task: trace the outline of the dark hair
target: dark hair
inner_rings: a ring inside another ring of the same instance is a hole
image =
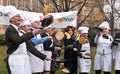
[[[73,33],[75,29],[73,26],[68,26],[65,28],[65,32],[68,32],[70,28],[71,30],[72,28]]]

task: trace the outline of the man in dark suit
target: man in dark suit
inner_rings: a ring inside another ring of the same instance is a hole
[[[34,46],[33,46],[29,40],[30,39],[35,35],[39,33],[40,29],[39,31],[38,29],[28,33],[24,34],[20,32],[18,27],[21,21],[21,19],[20,15],[18,11],[14,6],[8,5],[5,10],[7,11],[7,14],[9,18],[10,24],[11,25],[7,28],[5,33],[7,46],[8,47],[7,54],[9,54],[9,55],[6,60],[6,64],[8,71],[9,74],[32,74],[31,72],[31,68],[29,58],[27,52],[28,51],[29,51],[36,56],[43,60],[45,59],[47,60],[51,60],[51,57],[49,57],[36,50]]]
[[[53,46],[53,41],[54,43],[53,39],[49,40],[48,40],[43,43],[44,49],[44,54],[51,56],[52,56],[52,52],[55,50],[61,50],[61,47],[57,47]],[[44,64],[44,70],[43,74],[50,74],[51,65],[51,61],[46,61],[45,59]],[[52,28],[51,30],[51,25],[48,26],[44,28],[45,32],[40,36],[44,37],[52,35],[51,34]]]

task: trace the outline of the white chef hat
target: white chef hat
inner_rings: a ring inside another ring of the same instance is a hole
[[[51,28],[51,25],[50,25],[46,27],[44,27],[44,31],[45,30],[49,28]]]
[[[20,26],[31,25],[30,21],[28,20],[22,20],[19,26],[22,27]]]
[[[36,21],[40,21],[40,20],[39,16],[32,16],[34,17],[30,17],[30,22],[33,23]]]
[[[106,21],[102,22],[99,26],[99,28],[105,28],[110,29],[109,23]]]
[[[21,14],[22,20],[21,18],[21,22],[19,26],[30,25],[31,25],[29,18],[29,17],[25,12],[22,16]]]
[[[79,30],[81,34],[86,33],[88,33],[89,28],[85,26],[81,26],[83,27],[79,27],[78,30]]]
[[[20,14],[20,13],[15,6],[11,5],[7,5],[7,7],[6,5],[3,13],[8,16],[9,20],[10,19],[18,14]]]

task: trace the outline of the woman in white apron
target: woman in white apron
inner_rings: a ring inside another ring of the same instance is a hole
[[[91,69],[91,58],[90,45],[87,38],[88,36],[88,32],[89,28],[84,26],[83,27],[79,27],[78,29],[81,33],[81,37],[83,37],[87,39],[85,43],[83,44],[81,44],[81,49],[77,49],[80,50],[82,50],[80,51],[85,50],[85,52],[78,52],[82,55],[80,56],[82,57],[78,56],[78,63],[80,74],[89,74]]]
[[[103,31],[100,33],[96,35],[95,40],[94,40],[97,45],[97,50],[94,62],[94,67],[96,74],[100,74],[102,69],[103,72],[104,70],[104,74],[110,74],[111,70],[112,62],[112,51],[111,46],[113,39],[111,35],[109,34],[110,26],[109,28],[109,23],[105,21],[103,22],[99,25],[99,29],[100,27]]]

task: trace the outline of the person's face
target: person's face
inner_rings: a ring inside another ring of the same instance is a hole
[[[32,27],[31,25],[26,25],[22,26],[22,29],[26,32],[30,32],[30,31]]]
[[[45,31],[50,34],[51,34],[52,29],[51,28],[47,28]]]
[[[73,30],[70,28],[69,27],[68,33],[71,35],[73,35]]]
[[[103,30],[102,34],[107,35],[105,34],[109,34],[109,29],[107,28],[103,28]]]
[[[10,19],[11,23],[17,25],[18,26],[20,24],[21,18],[19,14],[17,14],[17,15],[13,17]]]
[[[85,38],[89,37],[88,36],[88,33],[83,33],[81,36]]]
[[[32,27],[36,29],[39,29],[40,28],[37,21],[36,20],[33,24],[32,22]]]

